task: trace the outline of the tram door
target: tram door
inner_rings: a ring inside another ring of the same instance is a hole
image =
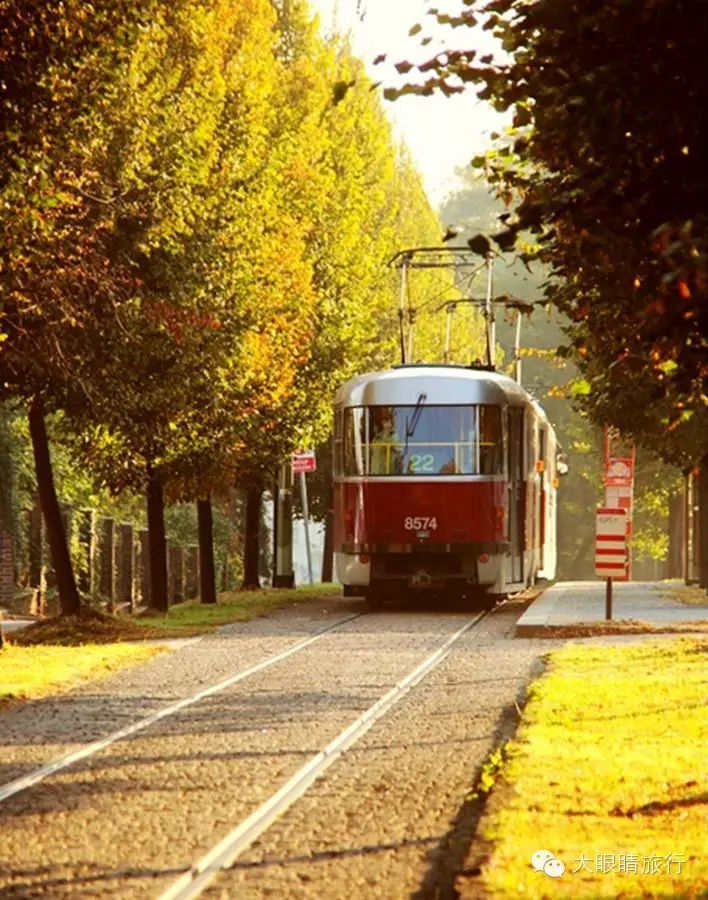
[[[523,581],[523,491],[524,487],[523,476],[523,452],[525,436],[524,409],[509,408],[508,413],[508,431],[509,512],[510,566],[510,581],[519,582]]]

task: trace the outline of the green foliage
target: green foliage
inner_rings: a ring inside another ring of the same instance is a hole
[[[681,475],[679,471],[658,461],[648,453],[639,451],[635,467],[635,480],[636,484],[633,514],[632,556],[635,561],[663,560],[667,559],[669,548],[669,508],[672,499],[681,494],[683,488]]]
[[[16,541],[19,537],[20,526],[19,519],[26,484],[27,462],[16,439],[19,415],[6,404],[0,404],[0,528],[10,533]]]
[[[569,464],[569,473],[561,480],[558,498],[558,577],[569,579],[593,577],[594,511],[603,498],[602,471],[603,448],[600,430],[577,408],[576,400],[587,396],[591,390],[591,382],[577,374],[576,366],[559,351],[567,319],[555,310],[551,312],[543,308],[543,283],[548,271],[537,262],[529,267],[523,264],[519,251],[495,259],[493,293],[517,298],[534,312],[521,318],[522,384],[537,398],[549,415]],[[637,459],[633,530],[633,560],[666,560],[669,540],[668,523],[670,497],[680,489],[678,472],[640,451]],[[458,229],[458,240],[462,241],[481,230],[492,232],[494,219],[504,214],[504,202],[491,196],[485,183],[468,171],[461,187],[444,202],[440,212],[443,221]],[[509,369],[515,326],[515,312],[503,312],[503,307],[497,313],[497,339],[502,368]]]
[[[477,96],[513,113],[513,122],[494,152],[479,160],[502,195],[516,206],[493,239],[503,249],[526,230],[534,234],[537,244],[523,255],[551,266],[543,294],[569,317],[574,356],[590,388],[582,403],[597,423],[611,423],[653,447],[667,460],[686,465],[703,454],[708,423],[706,396],[708,221],[705,214],[708,186],[704,166],[705,120],[694,111],[706,107],[708,86],[699,62],[708,33],[708,10],[702,0],[683,0],[678,5],[620,0],[600,4],[587,0],[498,0],[465,5],[482,14],[508,56],[475,60],[473,53],[451,50],[419,66],[427,81],[407,86],[408,92],[459,91],[471,82],[482,87]],[[465,27],[468,10],[448,24]]]
[[[116,307],[134,286],[134,278],[120,259],[109,268],[109,231],[115,210],[113,185],[103,183],[97,171],[99,159],[107,152],[107,125],[120,83],[124,40],[141,26],[137,5],[66,3],[28,4],[6,0],[1,7],[3,81],[0,87],[0,261],[0,380],[4,393],[27,398],[43,393],[46,403],[66,403],[76,371],[84,357],[94,359],[100,346],[100,329],[115,316]]]

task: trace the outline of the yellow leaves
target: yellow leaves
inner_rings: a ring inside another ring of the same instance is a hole
[[[157,3],[145,20],[131,3],[105,6],[105,22],[121,27],[100,29],[89,14],[82,18],[86,56],[51,68],[46,87],[58,110],[43,138],[42,154],[25,160],[27,168],[1,199],[22,198],[11,229],[22,232],[12,266],[16,281],[31,281],[32,314],[40,318],[56,297],[60,314],[46,319],[79,331],[96,325],[81,304],[88,295],[112,314],[98,324],[114,355],[89,375],[114,444],[103,456],[132,471],[149,452],[169,465],[198,446],[228,469],[228,448],[238,444],[258,455],[266,433],[272,446],[285,421],[300,433],[320,429],[332,385],[342,374],[393,354],[397,285],[383,265],[399,245],[435,243],[440,229],[409,159],[398,163],[393,137],[361,63],[322,41],[304,9],[294,4],[285,40],[277,31],[272,0],[177,0],[175,4]],[[440,335],[421,326],[420,346],[433,349]],[[51,184],[37,183],[26,189],[37,164]],[[456,334],[462,347],[468,339],[463,323]],[[23,126],[17,125],[16,142],[23,141]],[[90,347],[80,361],[89,369]],[[430,278],[425,290],[440,290]]]
[[[676,372],[678,368],[678,364],[672,359],[668,359],[660,362],[657,362],[656,367],[657,368],[666,375],[672,376]],[[684,404],[678,404],[682,406]]]
[[[567,399],[570,393],[570,389],[569,385],[553,385],[546,391],[546,396],[550,398]]]

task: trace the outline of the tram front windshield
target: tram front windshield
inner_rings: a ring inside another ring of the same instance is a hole
[[[416,476],[497,474],[502,472],[503,458],[501,412],[499,407],[488,405],[445,406],[441,405],[377,406],[344,409],[344,467],[344,475],[411,475]]]

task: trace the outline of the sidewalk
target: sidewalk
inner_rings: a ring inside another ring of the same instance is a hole
[[[605,582],[599,579],[595,581],[567,582],[558,583],[545,590],[531,605],[518,620],[516,627],[516,637],[543,637],[549,628],[605,622]],[[708,630],[708,604],[684,604],[666,597],[668,589],[665,584],[648,582],[615,582],[613,587],[612,620],[616,622],[629,620],[659,628],[663,626],[697,623],[697,630]]]
[[[12,619],[0,617],[0,645],[2,643],[3,636],[28,625],[34,624],[37,620],[36,618],[28,619]]]

